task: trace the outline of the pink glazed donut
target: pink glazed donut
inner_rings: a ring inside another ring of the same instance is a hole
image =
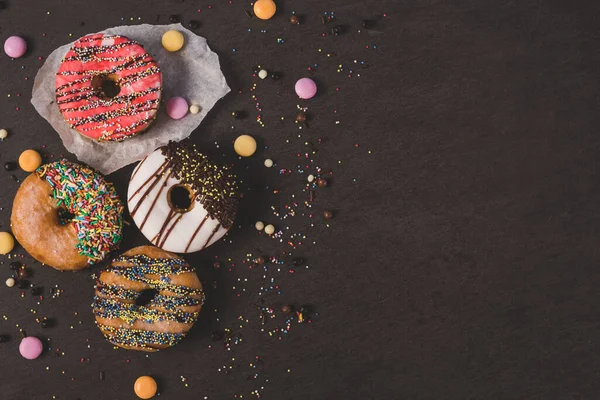
[[[121,141],[144,131],[152,122],[156,116],[159,107],[162,87],[162,75],[157,63],[144,49],[139,43],[120,35],[92,34],[77,40],[64,58],[56,76],[56,101],[63,116],[69,125],[84,136],[99,141]]]

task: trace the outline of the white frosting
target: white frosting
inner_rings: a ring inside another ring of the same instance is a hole
[[[180,182],[171,175],[169,170],[166,170],[155,179],[154,176],[162,171],[162,166],[167,160],[159,148],[142,160],[134,171],[128,187],[128,207],[134,221],[143,234],[152,244],[165,250],[177,253],[188,253],[202,250],[220,239],[228,231],[217,220],[210,217],[201,203],[197,201],[193,201],[193,208],[185,213],[174,212],[168,202],[169,189]],[[161,229],[163,233],[159,238]]]

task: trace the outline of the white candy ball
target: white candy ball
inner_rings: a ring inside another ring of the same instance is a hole
[[[260,79],[264,79],[267,78],[268,74],[267,70],[261,69],[258,74],[258,76]]]
[[[13,287],[15,284],[15,279],[13,278],[8,278],[5,283],[7,287]]]
[[[315,178],[314,175],[310,174],[307,178],[308,182],[313,182]]]
[[[268,224],[270,225],[265,226],[264,230],[266,234],[271,235],[275,232],[275,228],[272,224]]]
[[[255,224],[255,228],[259,231],[261,231],[265,226],[263,222],[261,221],[257,221]]]
[[[193,114],[198,114],[200,111],[200,106],[196,105],[197,104],[192,104],[189,109],[190,113]]]
[[[272,167],[274,163],[273,160],[269,159],[266,159],[264,162],[265,167],[270,168]]]
[[[5,139],[8,135],[8,131],[5,129],[0,129],[0,139]]]

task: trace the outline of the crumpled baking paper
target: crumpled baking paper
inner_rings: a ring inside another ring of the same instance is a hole
[[[166,144],[171,140],[179,141],[189,136],[198,126],[217,101],[228,93],[230,89],[221,70],[217,54],[211,51],[205,39],[184,28],[181,24],[163,25],[121,26],[108,29],[101,33],[123,35],[139,42],[152,57],[157,61],[162,72],[163,88],[161,105],[156,119],[145,132],[122,142],[97,142],[81,135],[67,124],[55,102],[55,77],[62,59],[71,47],[72,43],[60,47],[50,54],[36,76],[34,83],[31,102],[40,115],[46,119],[58,133],[66,149],[83,162],[105,174],[109,174],[148,155],[157,148]],[[198,104],[202,110],[196,115],[189,113],[181,120],[173,120],[166,113],[166,100],[176,96],[184,97],[190,104]],[[171,53],[162,48],[161,40],[163,33],[172,29],[182,32],[185,38],[185,45],[180,51]]]

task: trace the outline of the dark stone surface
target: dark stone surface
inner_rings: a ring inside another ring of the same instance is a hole
[[[162,399],[250,399],[262,385],[261,399],[590,399],[599,397],[599,320],[596,309],[600,284],[599,253],[600,226],[598,170],[599,5],[591,1],[359,1],[331,0],[279,1],[277,17],[267,23],[246,17],[249,3],[238,1],[67,1],[11,0],[0,13],[0,40],[17,33],[28,40],[29,52],[16,62],[1,54],[0,122],[11,134],[0,146],[0,163],[15,161],[26,147],[71,159],[54,131],[29,104],[34,75],[50,51],[85,34],[126,23],[168,23],[169,15],[178,14],[184,25],[199,20],[198,34],[205,36],[219,56],[232,92],[218,104],[191,138],[223,161],[233,161],[247,188],[243,206],[228,239],[186,259],[196,267],[208,291],[208,301],[195,328],[179,346],[153,355],[112,349],[95,326],[90,308],[94,282],[89,276],[101,267],[77,273],[60,273],[33,262],[27,255],[20,259],[33,271],[32,284],[46,287],[41,302],[16,288],[0,287],[0,333],[11,339],[0,346],[2,399],[131,399],[134,379],[147,374],[158,378]],[[269,271],[282,293],[262,296],[278,317],[264,324],[256,305],[264,271],[241,263],[247,254],[270,256],[293,250],[287,244],[258,235],[252,226],[257,219],[307,235],[306,243],[290,254],[280,273]],[[332,173],[327,188],[318,189],[312,206],[314,228],[307,216],[278,221],[269,208],[307,199],[297,166],[307,149],[303,141],[317,142],[323,138],[313,163]],[[295,325],[282,341],[261,332],[286,319],[280,308],[284,305],[311,305],[312,324]],[[22,180],[26,173],[0,171],[0,230],[8,230],[12,200],[18,186],[11,174]],[[18,355],[19,328],[50,342],[40,360],[26,361]],[[250,72],[255,64],[281,73],[281,79],[257,82],[264,129],[255,122],[257,113],[249,89],[256,80]],[[293,83],[315,65],[319,93],[313,100],[300,102],[293,93]],[[258,155],[238,162],[231,141],[244,132],[259,138]],[[133,164],[109,176],[124,199]],[[127,227],[123,250],[146,242],[134,225]],[[297,130],[297,104],[309,107],[309,129]],[[310,268],[288,273],[293,256],[305,258]],[[222,342],[241,333],[243,341],[226,352]],[[1,281],[11,276],[8,257],[1,257]],[[335,10],[336,20],[322,26],[321,15]],[[42,331],[36,318],[50,317],[54,324]],[[327,229],[322,217],[325,209],[336,212]],[[279,164],[270,170],[261,165],[267,156]],[[334,24],[344,28],[338,36],[326,35]],[[231,119],[232,110],[248,113],[243,120]],[[293,10],[300,16],[301,25],[289,24]],[[368,31],[360,26],[365,18],[374,24]],[[293,170],[290,176],[279,175],[279,167]],[[57,285],[65,292],[53,300]],[[217,255],[223,267],[212,268]],[[218,369],[235,364],[228,374]],[[352,60],[363,61],[370,67],[362,68]]]

